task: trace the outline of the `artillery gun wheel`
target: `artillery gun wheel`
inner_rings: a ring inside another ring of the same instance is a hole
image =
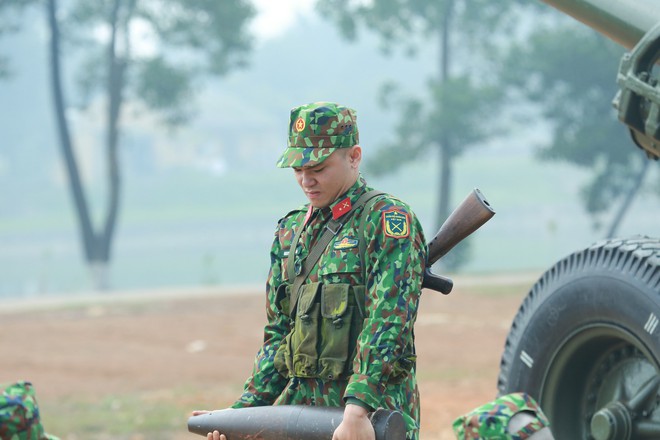
[[[555,439],[603,440],[660,439],[660,324],[660,239],[645,237],[601,241],[560,260],[537,281],[521,305],[509,331],[501,361],[498,388],[500,394],[524,391],[535,397],[549,418]]]

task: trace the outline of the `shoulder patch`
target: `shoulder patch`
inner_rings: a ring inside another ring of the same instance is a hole
[[[382,217],[383,229],[387,237],[398,238],[407,238],[410,234],[410,223],[409,214],[396,208],[391,208],[382,212]]]

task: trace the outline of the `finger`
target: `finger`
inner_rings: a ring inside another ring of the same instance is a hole
[[[206,410],[193,410],[192,413],[193,416],[195,416],[208,413],[210,411]]]

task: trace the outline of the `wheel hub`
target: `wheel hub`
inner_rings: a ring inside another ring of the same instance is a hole
[[[598,411],[593,417],[591,421],[591,433],[595,440],[630,440],[632,432],[632,416],[628,408],[622,403],[617,401],[610,404],[606,407]]]
[[[591,436],[594,440],[631,440],[639,438],[655,438],[646,435],[656,435],[660,429],[657,421],[652,421],[650,417],[657,407],[660,384],[660,376],[654,374],[644,382],[633,388],[624,386],[625,368],[617,374],[611,374],[625,363],[634,364],[642,359],[639,352],[631,347],[627,347],[622,350],[618,350],[610,354],[608,361],[603,364],[606,373],[596,379],[601,387],[608,382],[616,384],[616,392],[610,395],[610,401],[603,407],[595,412],[590,422]],[[641,370],[632,370],[639,374]]]

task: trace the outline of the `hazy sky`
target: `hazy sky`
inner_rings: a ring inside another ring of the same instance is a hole
[[[314,0],[252,0],[259,13],[255,19],[252,26],[255,33],[261,40],[278,36],[295,23],[296,19],[302,16],[309,15],[313,10],[314,4]]]

